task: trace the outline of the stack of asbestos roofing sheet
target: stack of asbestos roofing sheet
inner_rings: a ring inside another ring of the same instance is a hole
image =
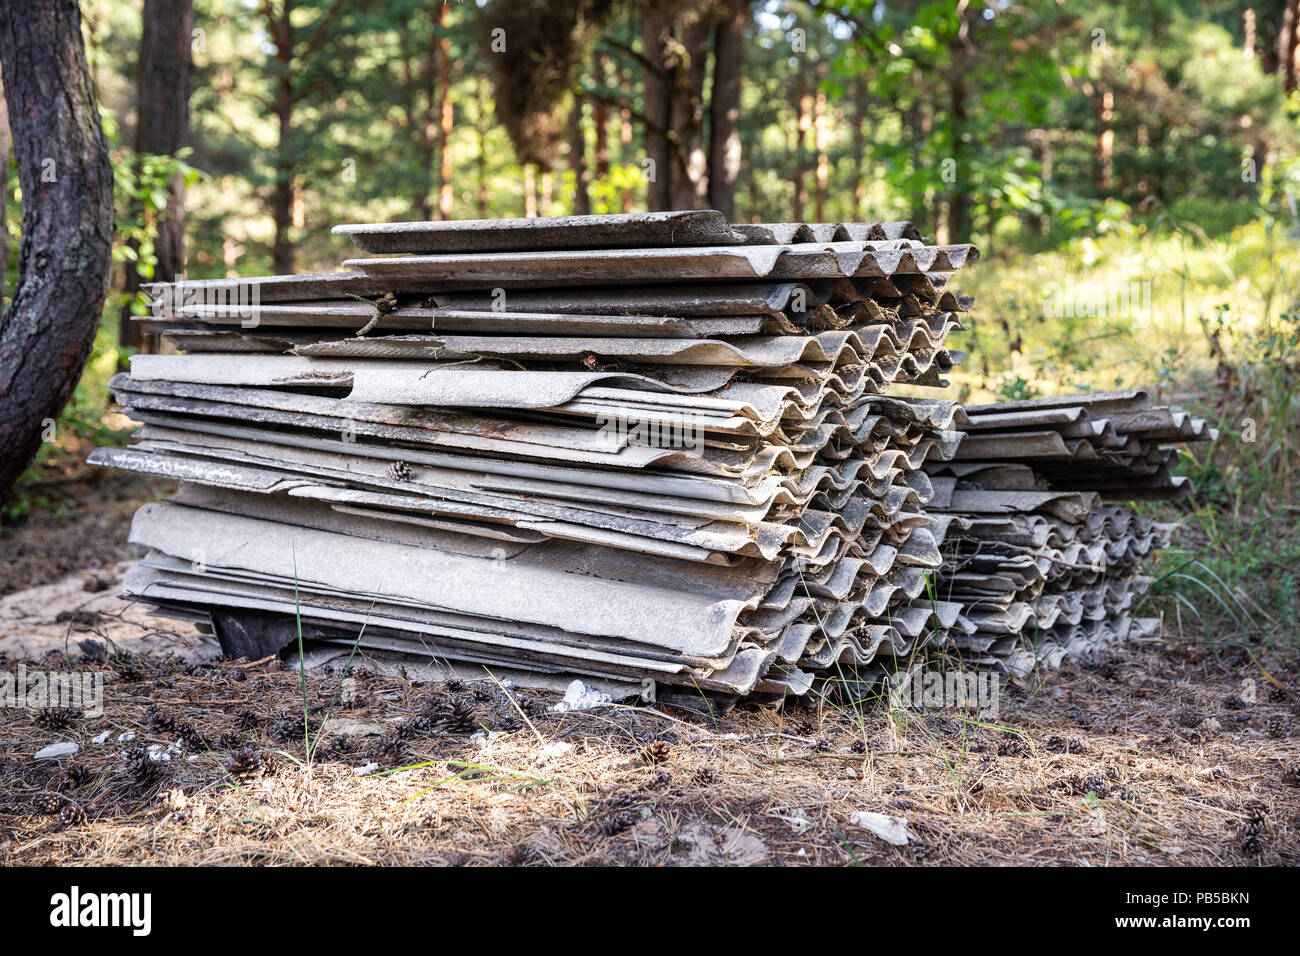
[[[182,480],[177,496],[139,511],[131,539],[150,551],[126,578],[127,592],[169,613],[211,624],[229,652],[266,653],[293,639],[297,607],[308,639],[345,653],[356,639],[370,652],[525,673],[668,685],[695,694],[804,693],[816,668],[907,652],[961,615],[956,602],[913,603],[941,558],[923,507],[932,490],[921,463],[950,456],[966,419],[952,402],[884,396],[891,383],[939,386],[959,355],[945,346],[970,303],[948,288],[952,273],[978,254],[972,246],[926,246],[908,223],[729,225],[719,212],[632,215],[337,227],[372,258],[349,259],[342,273],[154,285],[148,324],[184,354],[137,356],[110,388],[142,428],[131,448],[96,450],[93,462]]]
[[[1066,657],[1082,657],[1132,636],[1152,633],[1159,621],[1133,617],[1135,603],[1149,585],[1139,566],[1153,551],[1168,544],[1172,527],[1137,514],[1122,501],[1145,498],[1174,498],[1191,492],[1184,479],[1171,477],[1169,465],[1179,443],[1217,439],[1217,432],[1178,409],[1152,405],[1143,391],[1075,396],[967,407],[962,440],[951,460],[926,463],[935,494],[926,507],[936,518],[935,532],[945,557],[936,592],[963,605],[965,629],[951,633],[950,644],[977,661],[1024,673],[1040,663],[1055,667]]]

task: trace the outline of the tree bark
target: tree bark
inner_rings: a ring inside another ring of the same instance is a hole
[[[735,219],[735,186],[739,177],[742,155],[740,131],[740,96],[744,32],[748,17],[747,0],[727,0],[725,15],[718,23],[714,40],[714,70],[710,104],[709,160],[708,178],[710,205],[724,214],[729,221]]]
[[[23,223],[19,257],[19,278],[11,304],[0,319],[0,500],[7,495],[40,446],[48,425],[57,418],[73,391],[91,349],[106,294],[113,232],[113,178],[85,54],[76,0],[49,0],[39,5],[0,5],[0,55],[23,196]]]
[[[852,166],[854,175],[853,200],[853,218],[867,218],[864,210],[866,191],[866,113],[867,83],[865,77],[859,76],[855,81],[853,91],[851,119]]]
[[[268,25],[275,42],[278,71],[274,101],[274,108],[278,137],[274,163],[275,175],[271,204],[274,227],[274,236],[272,252],[272,270],[276,275],[293,273],[294,251],[289,235],[292,222],[293,200],[293,184],[295,165],[293,154],[293,51],[294,31],[291,21],[293,0],[283,0],[279,18],[272,17]]]
[[[829,142],[827,111],[828,107],[825,93],[819,88],[816,94],[814,104],[814,143],[816,151],[814,206],[814,217],[817,222],[825,221],[825,203],[829,185],[829,159],[827,151]]]
[[[488,124],[488,99],[485,88],[486,80],[480,76],[475,85],[477,101],[476,120],[476,129],[478,149],[476,160],[477,188],[476,194],[478,218],[483,219],[488,218],[489,196],[487,181],[487,161],[486,144]]]
[[[0,81],[0,311],[3,311],[3,304],[9,254],[9,244],[7,228],[7,205],[9,185],[9,163],[12,153],[12,142],[8,116],[7,101],[4,94],[3,83]]]
[[[1114,99],[1112,90],[1107,86],[1100,84],[1094,106],[1099,132],[1094,150],[1094,171],[1095,187],[1099,196],[1108,197],[1113,189],[1113,150],[1114,132],[1112,127]]]
[[[591,212],[589,172],[587,164],[585,134],[582,119],[582,98],[575,95],[569,118],[568,166],[574,175],[574,195],[573,214],[578,215],[587,215]]]
[[[594,131],[594,178],[596,182],[606,182],[610,172],[610,154],[608,138],[608,108],[604,99],[592,99],[592,116]],[[606,83],[608,74],[606,58],[602,55],[597,58],[595,65],[597,81],[602,86]]]
[[[1300,0],[1287,0],[1284,6],[1277,44],[1277,55],[1278,69],[1282,73],[1284,90],[1288,93],[1293,92],[1297,85],[1296,52],[1298,37],[1300,33]]]
[[[957,11],[958,30],[951,46],[952,64],[949,78],[950,140],[955,177],[948,199],[948,241],[954,243],[969,243],[971,236],[971,187],[966,152],[965,136],[968,119],[967,69],[970,60],[969,19],[969,5],[967,0],[959,0]]]
[[[674,67],[670,81],[670,111],[671,127],[676,138],[676,148],[672,150],[671,184],[670,189],[672,208],[679,209],[701,208],[706,205],[708,196],[708,160],[704,140],[704,116],[703,91],[706,71],[711,23],[702,13],[682,26],[680,46],[682,53],[673,57]]]
[[[188,136],[193,11],[192,0],[145,0],[142,14],[135,149],[137,158],[142,155],[173,155],[187,144]],[[169,184],[167,209],[158,213],[154,243],[157,260],[152,280],[171,283],[184,269],[184,191],[180,175]],[[139,323],[131,320],[131,301],[140,288],[141,279],[135,261],[125,262],[124,304],[120,314],[119,344],[136,349],[145,345]]]
[[[453,210],[452,167],[449,140],[453,127],[454,112],[451,96],[451,43],[446,31],[448,3],[438,4],[436,19],[439,35],[438,43],[439,55],[438,103],[440,116],[438,134],[438,150],[440,162],[439,175],[439,219],[444,220],[451,219]]]
[[[794,185],[793,206],[790,218],[792,222],[799,222],[804,220],[808,197],[806,160],[807,156],[807,142],[811,132],[812,122],[812,96],[807,90],[806,68],[801,60],[798,84],[795,91],[794,106],[797,117],[795,129],[795,143],[792,179]]]
[[[670,164],[672,156],[667,135],[670,125],[669,66],[665,41],[670,27],[668,21],[655,11],[647,9],[643,16],[643,47],[647,65],[644,72],[645,157],[651,163],[647,185],[647,206],[650,211],[661,211],[671,208]]]

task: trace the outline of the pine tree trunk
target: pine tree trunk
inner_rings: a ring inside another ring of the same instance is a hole
[[[292,59],[294,32],[290,17],[293,9],[293,0],[283,0],[282,15],[271,24],[280,71],[276,86],[274,105],[278,136],[274,163],[275,175],[271,204],[274,232],[272,255],[272,271],[277,274],[293,273],[294,249],[289,237],[293,210],[293,181],[295,165],[293,155],[293,83]]]
[[[650,211],[661,211],[671,208],[671,154],[667,133],[670,128],[670,97],[668,81],[669,69],[664,40],[670,25],[653,10],[648,9],[643,16],[643,39],[644,55],[649,64],[644,73],[645,157],[651,164],[647,172],[647,206]]]
[[[681,44],[686,57],[674,57],[674,67],[670,96],[671,127],[676,136],[678,147],[672,151],[671,202],[674,209],[691,209],[706,206],[708,196],[708,158],[704,141],[704,116],[703,93],[709,45],[710,23],[702,15],[682,26]]]
[[[445,2],[437,6],[437,26],[441,35],[439,39],[439,89],[438,98],[440,114],[438,136],[438,151],[440,160],[439,181],[439,219],[444,220],[451,219],[453,211],[452,160],[449,148],[449,140],[453,127],[453,103],[451,97],[451,45],[449,36],[445,33],[448,6]]]
[[[135,150],[138,155],[173,155],[186,145],[188,138],[191,59],[191,34],[193,27],[193,0],[145,0],[142,17]],[[183,184],[177,175],[168,186],[168,209],[158,214],[154,244],[157,260],[152,281],[171,282],[184,270],[184,199]],[[120,313],[119,344],[137,349],[151,344],[143,340],[139,323],[131,320],[130,300],[139,290],[141,279],[133,260],[125,264],[124,296],[126,300]]]
[[[1293,92],[1297,85],[1296,52],[1298,36],[1300,32],[1300,0],[1286,0],[1283,10],[1281,26],[1278,34],[1277,53],[1278,68],[1282,74],[1284,90],[1288,93]]]
[[[812,97],[807,91],[807,79],[801,64],[799,82],[795,92],[794,106],[798,117],[795,130],[796,140],[792,178],[794,185],[793,207],[790,221],[797,222],[804,220],[808,197],[806,160],[807,152],[807,141],[812,127]]]
[[[829,159],[827,151],[829,143],[828,122],[827,116],[828,108],[825,93],[819,89],[815,96],[814,115],[814,142],[817,154],[815,174],[814,215],[817,222],[825,221],[825,202],[829,187]]]
[[[967,71],[970,58],[968,45],[969,5],[964,0],[958,3],[959,31],[951,46],[952,63],[949,81],[950,137],[951,158],[954,162],[955,179],[948,197],[948,241],[955,243],[969,242],[972,233],[971,212],[971,191],[965,140],[968,118],[968,102]]]
[[[718,23],[714,40],[714,70],[710,106],[709,158],[708,178],[710,206],[722,212],[730,221],[735,219],[735,186],[739,177],[742,155],[740,132],[740,100],[743,45],[748,6],[745,0],[728,0],[724,17]]]
[[[866,146],[866,109],[867,85],[864,77],[859,76],[854,83],[851,119],[852,166],[854,175],[852,216],[856,219],[865,219],[867,215],[864,210],[866,191],[866,164],[865,160]]]
[[[575,189],[573,211],[574,215],[587,215],[591,213],[589,172],[587,166],[585,132],[582,120],[582,98],[575,95],[569,118],[569,146],[568,161],[570,169],[574,174]]]
[[[592,118],[594,129],[594,181],[602,183],[606,181],[610,172],[610,154],[608,136],[609,115],[607,105],[603,99],[592,99]],[[595,65],[598,85],[604,86],[608,74],[606,58],[602,55],[598,57]]]
[[[0,319],[0,499],[6,497],[70,397],[89,354],[105,299],[113,232],[113,178],[84,49],[77,0],[48,0],[40,4],[0,4],[0,55],[23,197],[23,218],[18,281],[11,304]]]
[[[477,184],[477,207],[479,219],[487,218],[489,206],[489,195],[487,183],[487,158],[486,145],[488,122],[488,99],[486,95],[486,80],[480,76],[475,86],[477,99],[476,126],[478,149],[476,160]]]
[[[9,192],[9,163],[12,153],[12,143],[8,116],[7,101],[4,94],[3,83],[0,81],[0,311],[3,311],[4,295],[9,255],[9,244],[7,226],[7,203]]]

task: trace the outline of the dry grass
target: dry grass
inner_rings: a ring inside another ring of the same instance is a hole
[[[332,716],[382,725],[383,737],[325,737],[309,770],[303,760],[300,675],[269,664],[141,660],[124,674],[111,664],[43,658],[39,665],[101,669],[106,673],[106,715],[52,731],[27,712],[5,721],[0,744],[0,864],[700,864],[1294,864],[1300,861],[1300,749],[1296,741],[1299,670],[1294,660],[1253,659],[1244,652],[1222,661],[1199,649],[1151,645],[1114,659],[1004,688],[998,727],[980,725],[951,712],[902,713],[877,702],[860,713],[833,708],[737,711],[717,719],[616,706],[563,715],[547,709],[555,695],[503,689],[492,681],[423,685],[360,673]],[[105,730],[137,733],[136,744],[171,746],[187,723],[198,733],[150,780],[133,780],[120,753],[129,744],[90,742]],[[860,809],[907,817],[912,841],[896,848],[847,822]],[[245,744],[274,759],[275,768],[241,782],[225,771],[228,753]],[[307,676],[308,713],[319,724],[341,684],[338,674]],[[31,756],[53,740],[74,740],[82,750],[60,766]],[[466,723],[413,724],[399,743],[397,729],[422,713],[445,717],[456,706]],[[269,736],[279,713],[289,713],[295,740]],[[358,778],[353,769],[371,760],[399,770]],[[1244,679],[1258,686],[1255,703],[1239,703]],[[62,778],[70,764],[83,768],[83,782]]]

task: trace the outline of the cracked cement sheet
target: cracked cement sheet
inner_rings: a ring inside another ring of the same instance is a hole
[[[926,323],[904,323],[901,329],[888,324],[867,325],[804,336],[740,336],[730,340],[675,339],[619,337],[600,338],[533,336],[526,337],[435,335],[338,339],[295,347],[297,355],[323,355],[389,358],[467,358],[481,356],[503,357],[520,361],[580,361],[588,356],[650,364],[724,366],[748,368],[773,368],[799,363],[869,363],[879,355],[895,355],[910,350],[933,349],[940,345],[952,329],[962,327],[954,318],[946,318],[934,334]]]
[[[460,361],[420,365],[376,359],[284,356],[197,355],[193,356],[135,356],[130,376],[114,378],[109,387],[132,391],[155,391],[192,385],[187,394],[197,395],[201,384],[233,390],[237,386],[252,386],[256,397],[267,398],[267,389],[330,388],[347,393],[342,405],[405,405],[490,408],[555,409],[579,397],[588,389],[625,386],[622,392],[650,391],[682,395],[710,393],[710,401],[726,394],[739,370],[721,366],[645,366],[637,372],[572,370],[540,371],[501,368]],[[758,385],[790,388],[779,401],[798,399],[811,410],[827,400],[837,405],[849,405],[900,378],[919,385],[932,384],[930,377],[953,366],[963,353],[940,348],[884,357],[868,365],[802,364],[755,370],[749,376]],[[656,404],[677,404],[673,399],[653,399]],[[274,401],[279,402],[290,392],[282,391]],[[758,394],[754,388],[744,388],[746,395]]]
[[[377,254],[413,253],[426,254],[669,246],[713,246],[743,242],[721,213],[712,209],[644,213],[465,220],[402,222],[371,224],[343,224],[332,227],[331,234],[348,236],[360,250]]]
[[[794,243],[851,241],[876,241],[906,239],[920,240],[921,236],[912,223],[903,221],[885,222],[841,222],[835,223],[805,222],[765,222],[752,224],[742,223],[733,225],[732,229],[743,237],[747,243],[784,245]]]
[[[135,421],[214,434],[249,436],[248,422],[273,426],[276,442],[349,454],[365,454],[413,463],[428,463],[428,452],[418,447],[405,447],[400,454],[385,456],[362,441],[403,441],[425,446],[548,461],[635,469],[652,467],[752,482],[776,469],[806,470],[812,463],[813,453],[793,454],[779,445],[765,445],[746,451],[706,448],[706,455],[622,443],[617,436],[606,436],[606,443],[592,442],[592,429],[550,430],[536,425],[527,432],[528,442],[477,438],[473,431],[484,426],[481,418],[470,416],[463,422],[464,434],[433,430],[426,420],[416,427],[389,426],[382,410],[389,410],[389,416],[401,416],[407,407],[350,405],[345,415],[325,416],[267,408],[257,404],[238,404],[254,400],[243,391],[230,388],[230,403],[208,399],[127,391],[116,387],[113,394]],[[218,394],[224,390],[200,386],[173,386],[191,391]],[[304,401],[302,396],[293,396],[295,405],[329,407],[327,402]],[[562,440],[550,445],[541,442],[548,434]],[[319,432],[353,437],[338,439],[323,437]]]
[[[347,402],[449,406],[545,408],[560,405],[576,397],[584,388],[598,383],[667,392],[707,392],[724,386],[735,371],[717,367],[667,368],[655,377],[622,371],[543,371],[490,369],[464,363],[392,363],[377,359],[345,359],[266,355],[232,356],[216,355],[133,355],[130,374],[133,382],[164,382],[263,388],[286,387],[329,387],[348,390]],[[502,378],[510,378],[517,404],[507,405],[501,401]]]
[[[424,331],[532,335],[620,336],[666,338],[697,338],[718,335],[759,334],[772,324],[770,315],[742,315],[688,319],[662,316],[544,313],[409,307],[381,315],[370,334],[375,336],[392,331]],[[374,307],[364,303],[318,304],[303,303],[290,306],[269,305],[259,307],[256,329],[231,328],[220,341],[227,341],[243,337],[286,335],[293,328],[360,330],[375,318]],[[149,329],[176,338],[184,336],[197,343],[203,333],[211,337],[221,333],[205,327],[242,326],[249,321],[246,313],[235,307],[214,307],[184,309],[175,319],[157,320],[141,317]]]
[[[795,516],[770,515],[771,509],[725,509],[706,501],[679,501],[673,511],[663,509],[664,500],[518,479],[496,491],[486,476],[413,468],[409,479],[399,482],[387,476],[383,462],[351,461],[341,470],[336,456],[279,446],[229,442],[227,446],[196,450],[180,443],[154,439],[129,449],[101,449],[92,453],[93,463],[263,494],[282,493],[325,501],[514,524],[558,537],[595,542],[697,560],[724,560],[733,554],[774,558],[789,548],[793,553],[816,554],[830,533],[856,537],[873,509],[867,499],[881,502],[874,512],[878,518],[890,518],[904,503],[921,499],[915,489],[881,487],[878,498],[860,483],[834,500],[821,499],[817,508],[804,506]]]
[[[271,276],[218,278],[167,283],[145,283],[141,287],[153,301],[151,307],[153,315],[173,315],[184,306],[207,302],[234,302],[243,307],[248,305],[255,295],[257,303],[287,302],[306,299],[344,299],[351,295],[368,296],[382,296],[385,290],[360,271]]]
[[[851,305],[874,299],[886,301],[912,294],[935,306],[946,297],[955,304],[946,311],[965,311],[972,299],[941,292],[952,273],[934,272],[922,275],[853,279],[712,284],[699,282],[613,288],[576,286],[553,290],[509,289],[504,296],[492,290],[468,292],[434,292],[427,301],[441,309],[483,312],[501,310],[559,314],[646,315],[687,318],[760,315],[793,316],[823,305]]]
[[[814,441],[798,456],[783,444],[758,444],[742,450],[706,446],[704,455],[650,448],[639,444],[608,442],[609,454],[601,455],[573,445],[591,437],[592,429],[574,429],[566,448],[476,441],[473,436],[436,433],[431,441],[424,429],[399,430],[365,421],[357,414],[347,419],[327,419],[306,415],[276,412],[256,406],[222,406],[216,403],[164,396],[155,404],[161,411],[147,409],[153,396],[114,391],[138,421],[205,434],[247,438],[356,456],[431,465],[446,461],[435,453],[410,447],[395,451],[367,440],[395,437],[438,447],[490,453],[509,446],[517,457],[543,459],[580,465],[596,463],[627,468],[655,467],[688,475],[706,475],[729,479],[747,486],[746,491],[726,500],[758,501],[775,468],[789,469],[791,474],[812,469],[817,451],[824,452],[824,467],[861,469],[848,472],[842,480],[880,479],[891,469],[917,470],[926,457],[946,444],[944,433],[909,448],[885,449],[878,458],[856,465],[851,450],[819,449]],[[303,434],[276,427],[269,435],[246,427],[248,420],[309,430]],[[816,483],[780,480],[790,491]],[[337,439],[309,432],[326,431],[345,436]],[[238,425],[209,420],[220,415]],[[827,472],[813,471],[818,480]]]
[[[496,559],[400,545],[165,503],[149,503],[142,507],[132,525],[131,542],[189,561],[197,542],[204,542],[203,566],[217,571],[228,568],[254,574],[322,584],[343,593],[357,593],[356,569],[363,566],[383,578],[383,593],[419,604],[462,613],[538,624],[579,633],[616,638],[693,657],[716,658],[729,652],[738,615],[746,608],[756,606],[762,594],[754,582],[724,587],[701,572],[710,565],[690,564],[693,574],[662,566],[657,576],[645,556],[613,561],[622,552],[534,545],[494,566]],[[619,565],[636,562],[632,576],[620,580]]]
[[[249,475],[266,479],[249,481],[250,489],[268,491],[288,489],[294,479],[322,479],[329,483],[353,484],[375,491],[399,493],[418,500],[454,493],[468,503],[485,503],[492,497],[518,505],[520,498],[626,515],[684,516],[697,522],[730,521],[757,525],[778,505],[806,507],[813,496],[837,509],[854,493],[883,498],[902,473],[903,451],[884,448],[839,470],[820,465],[816,472],[787,479],[771,476],[747,495],[716,488],[705,479],[695,482],[650,473],[638,490],[606,481],[611,473],[550,468],[528,471],[520,463],[473,459],[463,463],[448,459],[439,467],[408,465],[409,476],[397,481],[389,476],[389,464],[399,453],[373,458],[357,456],[342,459],[333,452],[291,446],[267,440],[208,435],[146,425],[136,446],[92,452],[94,463],[143,471],[157,457],[163,460],[152,473],[180,477],[180,468],[189,467],[186,477],[202,474],[206,462],[250,469]],[[512,470],[497,467],[498,475],[473,467],[480,463],[486,467],[510,465]],[[923,492],[928,482],[919,475],[913,481]],[[212,483],[225,483],[224,472],[216,472]],[[478,493],[485,497],[481,502],[471,497]]]
[[[473,381],[498,381],[500,386],[483,388],[461,399],[474,408],[524,409],[562,413],[567,419],[552,423],[558,430],[591,419],[569,446],[610,450],[634,442],[634,434],[611,435],[613,422],[656,422],[682,425],[708,445],[712,442],[704,433],[734,434],[746,448],[754,437],[770,436],[779,424],[784,430],[783,442],[793,449],[817,450],[832,439],[853,435],[861,442],[885,430],[898,437],[898,426],[887,427],[886,416],[902,405],[866,392],[844,396],[829,392],[816,395],[819,405],[803,406],[800,393],[790,387],[743,383],[699,396],[644,392],[628,389],[581,389],[582,383],[600,379],[592,373],[531,373],[485,369],[469,371]],[[378,368],[376,378],[365,379],[367,359],[324,367],[326,360],[263,357],[245,363],[229,356],[150,356],[136,364],[146,375],[114,378],[110,388],[124,397],[140,392],[247,401],[286,410],[327,411],[341,417],[365,417],[358,409],[368,405],[410,406],[403,419],[449,431],[464,431],[465,417],[436,411],[434,407],[454,408],[460,403],[431,401],[442,397],[450,382],[468,380],[430,374],[430,370]],[[544,421],[512,422],[478,421],[475,433],[525,438],[522,428],[537,428],[539,440],[559,438],[570,431],[542,432]],[[350,389],[347,397],[302,396],[288,389],[302,385],[326,385]],[[528,386],[548,375],[557,375],[570,386],[539,394]],[[912,405],[943,416],[951,403],[925,404]],[[367,380],[371,383],[370,395],[384,401],[367,403],[356,396]],[[230,387],[257,384],[257,391]],[[946,428],[937,421],[926,427]],[[221,385],[190,385],[195,381]],[[479,401],[485,392],[494,399]]]
[[[880,496],[913,462],[929,453],[932,439],[917,441],[912,459],[901,448],[889,447],[834,465],[818,464],[797,475],[768,474],[751,483],[700,475],[677,475],[654,472],[621,472],[470,455],[424,454],[421,462],[407,462],[412,474],[409,482],[395,482],[386,477],[389,463],[406,459],[407,451],[355,443],[323,449],[310,445],[287,445],[278,435],[231,428],[218,433],[145,425],[138,436],[142,444],[154,442],[195,455],[227,450],[257,461],[274,460],[281,469],[296,469],[299,462],[331,471],[342,468],[352,480],[371,481],[387,489],[407,486],[412,493],[425,493],[429,483],[446,481],[504,495],[600,502],[612,507],[633,507],[725,520],[756,521],[777,505],[804,507],[815,493],[835,502],[865,486],[871,496]],[[100,464],[133,449],[99,449],[91,453]],[[910,480],[920,486],[927,500],[933,495],[928,477],[914,472]],[[149,456],[138,455],[141,463]]]
[[[972,245],[926,247],[899,240],[895,243],[838,243],[773,246],[754,245],[658,249],[606,250],[465,254],[346,260],[345,267],[366,273],[379,284],[399,282],[404,289],[437,288],[440,282],[481,283],[570,286],[598,282],[607,284],[731,279],[746,280],[765,279],[787,280],[893,276],[897,273],[953,272],[980,255]]]

